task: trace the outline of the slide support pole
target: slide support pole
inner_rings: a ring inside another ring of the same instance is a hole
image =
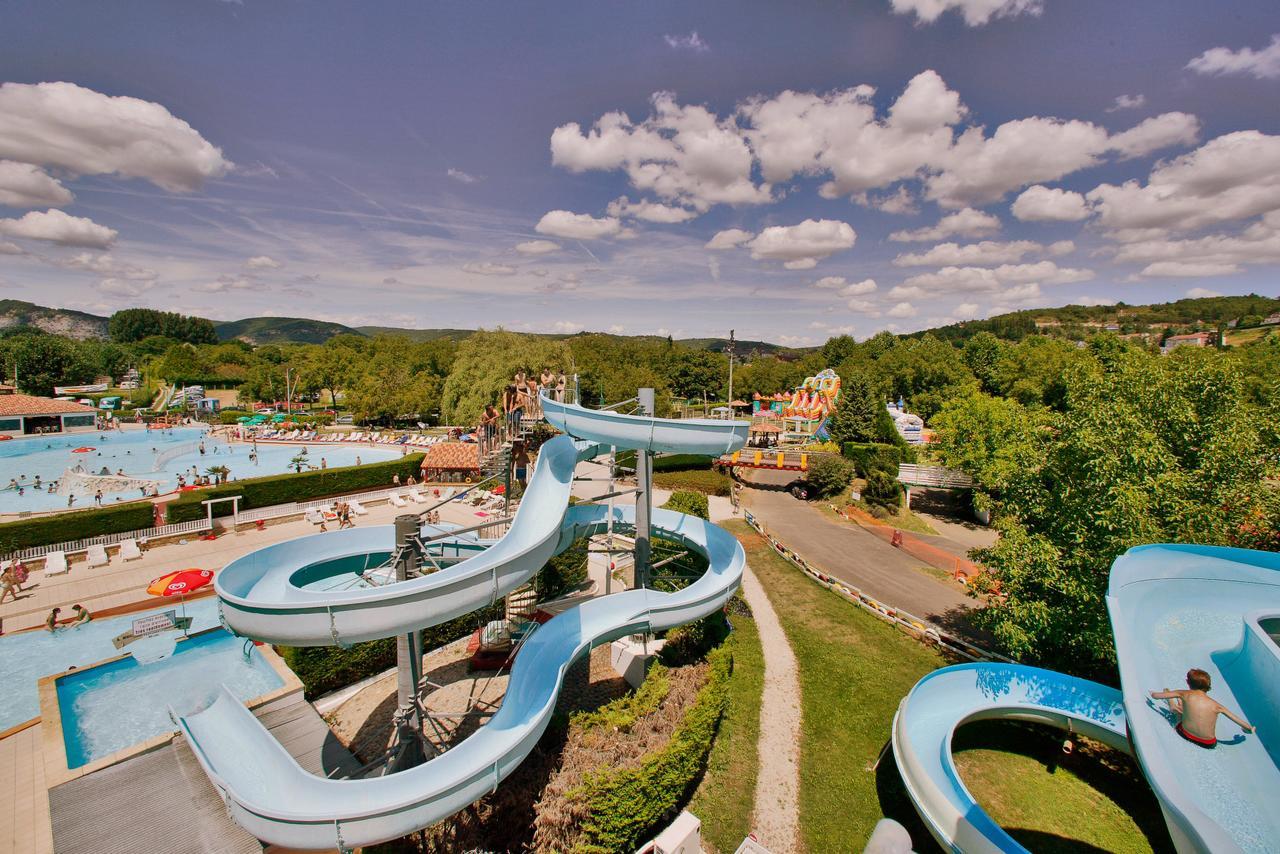
[[[397,695],[398,707],[395,719],[398,730],[397,739],[400,745],[400,751],[393,761],[396,767],[390,770],[399,770],[415,766],[424,761],[419,731],[421,724],[417,709],[417,696],[421,675],[422,648],[420,631],[397,635]],[[418,575],[418,554],[414,542],[419,530],[419,520],[415,514],[406,514],[395,518],[395,539],[398,556],[395,565],[396,582],[405,581]]]
[[[647,449],[636,451],[636,466],[638,493],[636,497],[634,570],[637,587],[648,587],[650,580],[650,543],[653,477],[653,452]],[[642,415],[655,417],[655,392],[653,388],[642,388],[638,390],[637,398]]]

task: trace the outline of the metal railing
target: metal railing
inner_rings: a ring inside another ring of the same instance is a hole
[[[9,554],[8,557],[29,560],[42,558],[53,552],[78,553],[95,546],[113,546],[129,539],[135,539],[140,541],[184,534],[202,532],[211,529],[207,517],[201,519],[151,528],[111,534],[60,543],[37,546]]]
[[[961,471],[934,466],[926,466],[904,463],[899,465],[897,480],[902,483],[913,486],[947,488],[971,488],[975,485],[972,477]]]

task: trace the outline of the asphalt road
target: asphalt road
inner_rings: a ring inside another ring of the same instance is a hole
[[[968,616],[976,603],[958,582],[948,582],[924,570],[920,562],[853,524],[830,519],[815,506],[799,501],[784,491],[755,487],[747,482],[742,492],[743,504],[763,522],[767,530],[813,565],[888,604],[929,620],[950,631],[975,639],[983,638],[970,624]],[[769,481],[777,481],[777,476],[769,476]]]

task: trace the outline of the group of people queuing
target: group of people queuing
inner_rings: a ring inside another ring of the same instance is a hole
[[[514,437],[519,434],[521,422],[524,417],[541,418],[542,412],[539,397],[540,392],[559,403],[564,401],[567,384],[566,374],[546,368],[536,379],[522,370],[516,372],[511,381],[502,391],[499,405],[489,404],[485,407],[477,433],[479,438],[481,454],[486,455],[501,443],[501,432]]]

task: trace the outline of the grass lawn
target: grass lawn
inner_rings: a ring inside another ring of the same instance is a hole
[[[731,478],[715,470],[700,470],[654,472],[654,485],[660,488],[672,490],[688,489],[718,496],[729,496],[732,483]]]
[[[921,644],[816,585],[780,557],[743,522],[725,524],[743,542],[750,565],[765,587],[799,662],[802,699],[800,823],[804,847],[811,852],[861,850],[879,817],[888,815],[907,826],[918,852],[938,850],[905,794],[888,744],[894,711],[918,678],[947,663],[939,652]],[[1011,813],[1004,817],[1041,834],[1030,847],[1043,851],[1042,840],[1061,835],[1082,836],[1081,824],[1106,824],[1106,850],[1150,850],[1144,834],[1133,821],[1103,820],[1083,796],[1090,795],[1119,813],[1108,794],[1127,810],[1136,794],[1122,800],[1116,793],[1127,787],[1138,789],[1154,809],[1154,800],[1145,786],[1133,786],[1130,778],[1099,770],[1088,786],[1069,773],[1048,774],[1045,765],[1028,759],[1025,753],[985,750],[983,773],[989,773],[988,795],[1005,792],[1034,815],[1034,820]],[[1012,796],[1033,789],[1038,793],[1024,802]],[[1073,804],[1065,814],[1057,812],[1058,803]],[[1089,765],[1081,756],[1072,765]],[[1074,850],[1090,850],[1076,842]]]
[[[704,849],[713,852],[733,852],[750,831],[758,768],[759,716],[764,674],[763,657],[755,620],[741,616],[735,616],[730,618],[734,629],[729,641],[733,646],[733,675],[729,685],[728,704],[707,762],[707,768],[688,809],[701,819]]]

